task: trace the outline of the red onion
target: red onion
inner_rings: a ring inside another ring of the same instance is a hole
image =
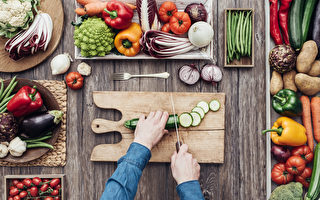
[[[179,77],[181,81],[189,85],[193,85],[194,84],[200,79],[200,75],[199,71],[195,65],[193,64],[189,65],[186,65],[182,66],[179,70]]]
[[[271,152],[276,160],[279,162],[284,162],[282,163],[286,162],[286,161],[291,155],[290,151],[287,147],[275,145],[273,145],[271,151]]]
[[[201,77],[204,81],[211,82],[214,84],[221,81],[222,79],[222,72],[218,66],[211,64],[205,64],[202,69],[201,72]]]
[[[185,12],[189,15],[192,22],[193,23],[200,21],[207,21],[207,18],[208,14],[203,4],[201,3],[193,3],[191,4],[190,4],[185,8]]]

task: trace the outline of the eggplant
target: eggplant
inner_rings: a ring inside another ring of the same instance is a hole
[[[63,112],[58,110],[53,110],[45,113],[37,114],[29,116],[23,119],[23,120],[20,127],[22,132],[23,133],[32,138],[34,137],[38,137],[45,133],[54,129],[61,121],[63,116]]]
[[[320,58],[320,1],[318,1],[318,2],[315,9],[313,23],[312,36],[312,40],[314,40],[317,44],[319,52],[318,53],[318,58]]]

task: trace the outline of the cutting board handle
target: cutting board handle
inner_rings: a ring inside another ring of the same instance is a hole
[[[123,121],[113,121],[97,118],[92,121],[91,127],[93,132],[99,134],[111,132],[118,131],[122,132],[120,131],[126,128],[123,125]]]

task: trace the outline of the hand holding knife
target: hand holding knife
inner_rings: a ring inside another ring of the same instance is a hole
[[[176,147],[177,152],[179,152],[180,148],[182,144],[182,142],[180,140],[178,126],[177,122],[177,118],[175,116],[174,118],[175,126],[176,134],[177,138]],[[172,93],[171,94],[171,100],[173,115],[176,116],[174,104]]]

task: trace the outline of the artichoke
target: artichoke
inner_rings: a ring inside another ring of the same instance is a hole
[[[0,142],[9,142],[15,138],[18,132],[18,124],[12,113],[0,113]]]
[[[297,57],[296,53],[292,47],[288,45],[278,45],[272,49],[269,54],[269,63],[271,67],[273,67],[274,70],[280,73],[283,73],[291,71],[295,66]]]

